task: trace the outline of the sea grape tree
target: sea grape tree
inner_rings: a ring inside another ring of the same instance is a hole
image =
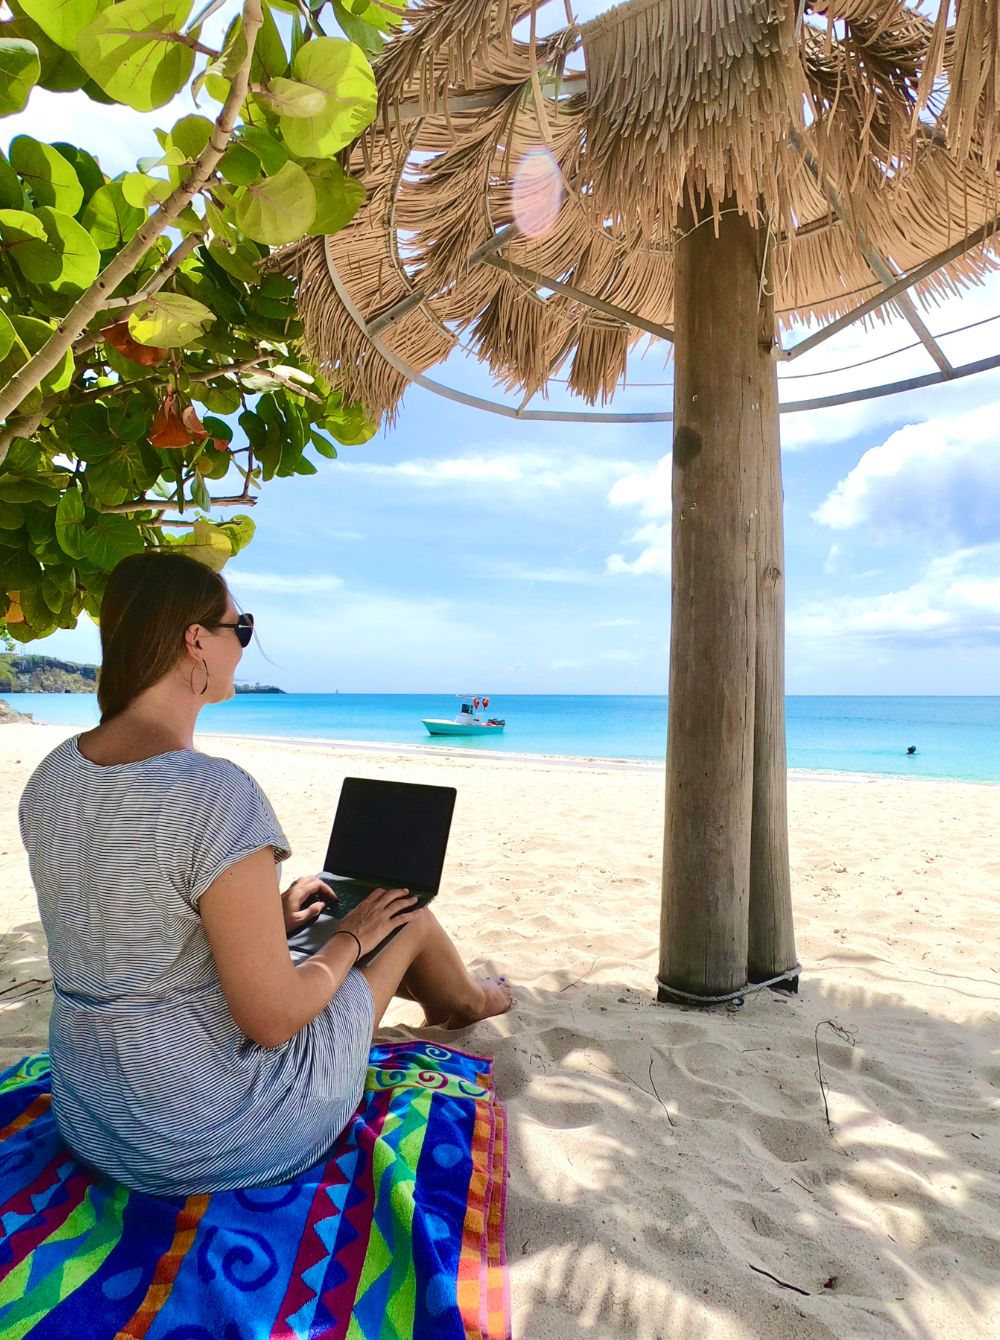
[[[351,218],[363,199],[362,187],[342,167],[343,152],[375,116],[375,84],[368,58],[402,15],[388,4],[359,0],[212,0],[195,13],[192,0],[6,0],[0,6],[0,118],[24,110],[36,87],[151,113],[189,89],[196,107],[160,129],[134,170],[108,174],[98,146],[13,135],[0,157],[0,628],[22,643],[75,623],[82,609],[96,615],[107,574],[122,556],[152,545],[183,545],[218,568],[251,539],[254,525],[246,512],[263,480],[316,471],[311,453],[333,458],[337,445],[364,442],[374,430],[362,407],[344,402],[332,378],[310,365],[301,348],[293,282],[258,268],[271,249],[309,234],[333,233]],[[204,36],[206,23],[231,16],[229,27],[214,47]]]

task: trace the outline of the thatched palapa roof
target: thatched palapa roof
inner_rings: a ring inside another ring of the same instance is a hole
[[[608,399],[626,371],[628,349],[648,332],[670,335],[674,247],[678,234],[722,209],[738,209],[769,230],[776,307],[786,326],[793,317],[826,321],[855,307],[922,263],[955,249],[957,254],[910,290],[924,305],[978,279],[1000,259],[990,224],[1000,211],[1000,23],[997,0],[958,0],[957,22],[949,28],[947,3],[929,19],[903,0],[633,0],[588,23],[537,34],[532,7],[523,0],[421,0],[376,63],[380,118],[351,153],[350,165],[367,187],[367,201],[351,224],[333,238],[312,238],[278,253],[271,264],[298,277],[308,346],[346,389],[376,413],[394,413],[412,370],[425,371],[461,342],[479,355],[505,387],[533,394],[564,365],[570,388],[590,404]],[[390,361],[377,351],[362,326],[373,328]],[[979,245],[962,249],[977,228]]]

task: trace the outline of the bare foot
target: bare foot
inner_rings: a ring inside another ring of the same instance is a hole
[[[476,985],[481,991],[481,998],[470,1010],[454,1013],[446,1018],[434,1020],[428,1018],[427,1022],[450,1029],[458,1029],[507,1012],[511,1009],[514,1002],[513,994],[505,976],[476,979]]]

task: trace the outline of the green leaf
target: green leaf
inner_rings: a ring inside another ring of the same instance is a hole
[[[374,118],[376,110],[376,84],[370,65],[361,50],[351,43],[334,38],[321,38],[308,42],[296,55],[292,74],[299,81],[317,88],[327,95],[324,110],[309,118],[281,116],[280,125],[284,140],[293,153],[302,157],[323,157],[335,154],[351,142]]]
[[[23,190],[16,174],[4,155],[0,154],[0,209],[22,209],[25,203]]]
[[[183,549],[185,554],[202,562],[216,571],[220,571],[234,552],[228,536],[210,522],[203,518],[198,518],[189,534],[174,542]]]
[[[125,557],[143,550],[144,545],[135,525],[123,515],[98,514],[93,524],[82,529],[82,556],[104,571],[109,572]]]
[[[43,321],[33,317],[15,315],[11,318],[14,329],[30,355],[37,353],[48,341],[54,333],[54,327]],[[40,387],[47,394],[56,394],[66,389],[71,383],[75,370],[75,362],[71,348],[66,350],[56,367],[41,380]]]
[[[315,87],[282,77],[274,77],[265,88],[254,95],[257,101],[263,103],[266,108],[277,115],[295,118],[304,118],[316,116],[324,110],[327,100],[326,93]]]
[[[72,52],[75,48],[77,38],[83,28],[90,24],[101,10],[111,4],[113,0],[19,0],[19,8],[38,24],[50,39],[62,48]]]
[[[0,550],[0,590],[18,590],[41,581],[42,571],[38,563],[28,552],[21,550]]]
[[[64,594],[58,582],[49,576],[47,568],[41,587],[41,595],[49,611],[54,615],[58,615],[64,603]]]
[[[211,499],[206,486],[200,474],[196,474],[190,485],[191,498],[195,505],[205,511],[210,511],[211,507]]]
[[[243,514],[237,514],[218,526],[218,530],[229,538],[233,555],[238,553],[249,544],[255,534],[255,524],[250,516]]]
[[[303,167],[313,186],[316,196],[316,214],[308,232],[315,235],[336,233],[352,219],[365,199],[364,185],[357,179],[351,176],[334,160],[311,159],[304,162]]]
[[[347,37],[368,55],[374,55],[384,44],[384,40],[378,30],[353,14],[338,0],[333,0],[333,11],[339,25]]]
[[[128,204],[144,211],[156,203],[166,200],[173,190],[170,182],[141,173],[126,173],[122,179],[123,195]]]
[[[182,156],[181,162],[190,162],[198,158],[207,146],[214,127],[213,122],[203,116],[192,114],[180,119],[168,133],[168,144],[164,147],[180,149]]]
[[[238,422],[255,452],[266,445],[267,426],[262,417],[252,410],[248,410],[240,414]]]
[[[332,414],[326,415],[320,426],[335,437],[337,441],[344,445],[359,445],[371,439],[377,430],[376,424],[367,418],[364,408],[358,404],[351,404],[342,407]]]
[[[56,624],[43,593],[43,581],[30,584],[22,584],[20,591],[20,604],[27,624],[37,636],[45,636],[54,631]]]
[[[288,58],[276,24],[267,4],[262,6],[263,22],[256,38],[251,66],[251,80],[255,83],[269,83],[273,78],[284,74],[288,66]],[[243,57],[234,51],[225,71],[227,77],[231,78]]]
[[[78,486],[71,485],[60,498],[56,508],[56,537],[61,548],[70,558],[80,559],[84,557],[83,523],[86,511],[82,496]]]
[[[247,284],[255,284],[259,279],[259,273],[255,267],[256,254],[250,252],[249,248],[240,243],[232,250],[224,242],[213,240],[208,247],[208,253],[212,258],[225,272]]]
[[[72,216],[79,210],[84,198],[83,188],[73,168],[55,148],[24,134],[12,139],[9,149],[9,158],[12,166],[27,186],[36,206],[48,204]]]
[[[86,471],[85,480],[89,499],[99,504],[113,506],[125,501],[132,491],[130,473],[118,458],[113,458],[106,461],[90,465]]]
[[[44,206],[36,210],[36,216],[42,224],[49,242],[53,249],[58,251],[61,259],[61,269],[58,278],[51,283],[57,293],[82,291],[90,286],[100,271],[100,252],[88,232],[74,218],[59,210]]]
[[[166,104],[187,84],[193,68],[194,54],[190,48],[171,39],[169,34],[181,31],[190,13],[191,0],[122,0],[102,13],[80,33],[77,43],[78,58],[83,67],[109,96],[137,110],[149,111]]]
[[[233,431],[231,425],[213,415],[207,415],[203,420],[203,427],[216,438],[227,443],[232,441]]]
[[[159,347],[180,347],[198,338],[215,320],[215,314],[200,302],[184,295],[160,292],[147,299],[129,318],[129,331],[137,343]]]
[[[158,166],[178,167],[186,163],[187,159],[183,150],[176,146],[170,146],[163,154],[146,156],[138,159],[137,164],[138,170],[142,173],[150,173]]]
[[[14,327],[4,312],[0,309],[0,360],[4,359],[14,344],[17,337]]]
[[[237,141],[251,150],[261,162],[265,172],[269,175],[275,174],[288,160],[288,151],[266,128],[244,124],[237,129]]]
[[[22,210],[5,209],[0,211],[0,238],[3,244],[0,251],[5,251],[14,261],[26,280],[33,284],[48,284],[58,279],[62,269],[62,262],[59,254],[50,244],[41,220],[34,215]]]
[[[117,250],[134,236],[147,217],[144,210],[129,203],[125,198],[122,181],[113,181],[103,186],[91,197],[81,217],[81,221],[100,251]]]
[[[84,150],[70,144],[56,141],[52,145],[72,167],[84,191],[84,201],[86,202],[106,183],[106,178],[95,158]]]
[[[8,531],[19,530],[23,523],[23,513],[21,509],[12,505],[0,499],[0,531],[4,530]]]
[[[29,359],[28,351],[22,340],[16,336],[4,356],[0,357],[0,386],[5,385],[10,379]],[[8,449],[4,466],[7,470],[33,468],[34,462],[29,463],[18,458],[35,448],[34,442],[16,436]],[[24,416],[31,415],[40,409],[44,397],[39,387],[34,387],[19,407],[19,415]],[[16,420],[11,426],[16,428]]]
[[[336,459],[338,454],[335,445],[316,430],[311,430],[309,436],[310,440],[315,448],[320,454],[328,459]]]
[[[241,405],[241,394],[238,386],[234,382],[220,380],[217,384],[197,392],[196,399],[208,409],[218,414],[228,414],[235,413]],[[226,440],[231,440],[231,430]]]
[[[0,474],[0,498],[6,503],[41,503],[54,507],[60,495],[60,484],[42,476],[24,477],[6,473]]]
[[[0,117],[23,110],[31,90],[39,80],[41,69],[40,57],[37,47],[27,40],[3,36],[0,40]]]
[[[261,175],[262,167],[261,162],[251,150],[238,143],[233,143],[228,146],[219,162],[219,170],[225,179],[235,186],[246,186],[258,180]]]
[[[298,164],[289,161],[274,175],[243,189],[236,206],[236,221],[242,232],[251,238],[270,246],[276,246],[296,240],[306,233],[316,213],[316,196],[308,176]]]

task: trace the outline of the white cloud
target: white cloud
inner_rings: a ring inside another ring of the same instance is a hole
[[[631,462],[555,449],[550,451],[504,451],[493,454],[482,453],[438,459],[426,458],[402,461],[391,465],[365,462],[351,462],[348,468],[352,471],[429,486],[456,486],[489,489],[514,486],[534,490],[560,490],[568,487],[605,488],[610,478],[634,467]]]
[[[510,580],[559,584],[589,584],[597,580],[599,574],[592,571],[568,567],[527,567],[514,562],[484,565],[483,574],[502,580]]]
[[[316,574],[310,575],[291,573],[238,571],[232,570],[226,574],[230,579],[230,584],[236,592],[247,591],[287,595],[310,595],[338,590],[344,586],[344,578],[331,574]]]
[[[615,575],[628,574],[637,575],[656,574],[669,576],[671,546],[670,535],[672,454],[667,453],[651,466],[632,470],[615,481],[609,492],[608,501],[615,508],[634,508],[646,523],[624,534],[621,544],[640,548],[637,556],[630,558],[619,552],[609,555],[605,562],[606,572]]]
[[[982,542],[996,534],[1000,505],[1000,434],[995,406],[985,406],[956,417],[942,417],[898,429],[881,445],[869,449],[812,515],[821,524],[835,530],[847,530],[864,525],[878,539],[897,532],[917,531],[923,536],[942,536],[961,543]]]
[[[959,549],[930,561],[915,582],[903,589],[866,596],[833,596],[820,601],[807,601],[789,611],[788,624],[790,638],[823,638],[902,639],[906,641],[961,641],[1000,646],[1000,543]]]
[[[672,453],[668,452],[652,466],[634,470],[615,481],[608,495],[611,505],[617,507],[638,507],[641,515],[650,519],[668,519],[671,512],[671,483]]]
[[[624,537],[624,542],[643,546],[637,557],[631,560],[618,553],[610,554],[606,560],[606,571],[612,574],[630,574],[637,575],[654,574],[669,575],[671,568],[671,546],[670,523],[652,524],[641,527]]]
[[[917,377],[937,371],[928,353],[917,342],[911,327],[900,318],[851,326],[803,357],[778,366],[782,403],[836,394]],[[990,372],[951,382],[821,410],[783,414],[781,418],[782,446],[789,451],[849,440],[882,429],[891,429],[902,421],[928,418],[945,413],[957,414],[1000,400],[1000,373]],[[925,321],[954,367],[977,360],[995,350],[999,325],[980,325],[948,336],[942,333],[1000,316],[1000,279],[995,276],[949,300],[922,304]]]

